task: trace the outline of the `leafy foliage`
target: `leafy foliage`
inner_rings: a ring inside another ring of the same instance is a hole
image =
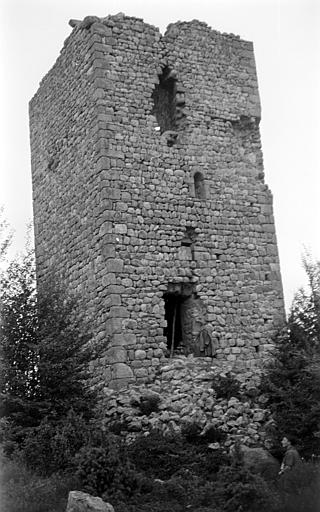
[[[177,435],[165,435],[161,432],[156,430],[151,432],[148,436],[140,435],[128,448],[130,458],[140,472],[146,472],[153,477],[166,480],[176,474],[182,468],[187,471],[199,476],[206,475],[212,475],[217,472],[220,466],[226,462],[226,455],[220,450],[210,451],[204,441],[200,444],[192,444],[186,440],[183,436]]]
[[[223,466],[220,470],[217,476],[215,491],[215,496],[218,504],[224,512],[232,512],[245,510],[249,512],[262,511],[269,511],[275,504],[267,484],[261,477],[248,470],[243,464],[241,454],[237,451],[234,459],[230,465]]]
[[[268,398],[267,406],[271,410],[276,427],[271,433],[276,445],[283,436],[287,436],[298,448],[303,456],[309,457],[313,454],[320,454],[320,445],[319,441],[320,429],[320,380],[319,349],[319,330],[320,304],[319,300],[320,278],[319,263],[313,264],[305,259],[305,266],[309,280],[310,289],[309,293],[300,291],[294,300],[288,323],[288,331],[280,333],[276,340],[276,352],[275,357],[262,381],[261,390]]]
[[[149,416],[152,412],[158,412],[161,399],[159,395],[151,394],[149,395],[142,396],[138,405],[141,414]]]
[[[1,396],[2,400],[1,415],[11,419],[17,425],[22,424],[26,427],[32,426],[39,418],[39,407],[37,402],[39,385],[37,368],[39,359],[38,346],[38,323],[36,297],[34,255],[29,251],[23,259],[14,261],[10,264],[6,272],[1,275],[1,295],[0,299],[1,317],[0,333],[1,351]]]
[[[238,398],[240,395],[240,384],[230,372],[225,375],[219,375],[214,378],[212,384],[212,388],[215,390],[217,398],[221,398],[229,400],[232,397]]]
[[[308,281],[308,290],[301,288],[295,295],[291,309],[289,320],[289,325],[290,329],[295,331],[295,339],[297,346],[298,344],[309,354],[315,354],[320,348],[320,261],[313,261],[310,255],[307,252],[303,257],[303,265],[307,275]]]
[[[46,417],[41,421],[40,425],[29,430],[26,434],[18,455],[25,465],[41,475],[49,475],[63,471],[74,471],[76,467],[75,457],[81,448],[86,445],[91,437],[91,431],[95,429],[95,424],[93,421],[89,422],[81,415],[77,414],[71,409],[66,416],[55,421],[51,418]]]
[[[4,216],[4,209],[1,205],[0,208],[0,262],[4,261],[6,257],[8,248],[9,248],[12,238],[13,234],[8,222],[7,221]]]
[[[34,435],[41,432],[40,424],[48,426],[45,417],[55,425],[72,409],[75,413],[88,419],[92,416],[92,412],[95,404],[95,395],[88,385],[89,379],[88,365],[94,356],[96,348],[90,342],[90,334],[86,325],[78,319],[76,298],[67,296],[52,276],[43,288],[39,297],[36,289],[34,255],[29,251],[23,259],[14,261],[2,277],[1,300],[1,321],[0,332],[2,376],[1,387],[2,402],[1,416],[6,418],[10,426],[5,433],[6,448],[12,450],[15,444],[21,445],[25,437],[30,435],[30,429],[35,428]]]
[[[215,443],[219,443],[224,441],[227,437],[226,433],[217,427],[213,425],[209,426],[203,433],[203,428],[199,424],[192,422],[194,423],[186,423],[182,426],[181,431],[182,435],[186,440],[189,443],[198,445],[202,444]]]
[[[126,495],[130,495],[139,487],[139,475],[135,472],[133,464],[129,460],[124,446],[119,437],[96,430],[92,436],[88,444],[82,447],[77,456],[77,470],[76,474],[84,490],[92,494],[97,494],[107,499],[114,494]]]

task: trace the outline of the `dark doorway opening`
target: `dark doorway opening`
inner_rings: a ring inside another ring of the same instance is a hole
[[[164,294],[165,310],[165,318],[167,322],[167,327],[164,328],[164,334],[167,339],[167,347],[169,352],[171,356],[175,353],[179,352],[183,352],[183,337],[181,317],[181,306],[185,298],[178,294],[168,293]]]

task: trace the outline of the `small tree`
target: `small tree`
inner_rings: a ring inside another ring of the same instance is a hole
[[[4,210],[3,206],[0,206],[0,264],[5,258],[12,239],[12,231],[9,226],[9,224],[5,218],[4,215]]]
[[[289,320],[289,325],[290,329],[295,331],[296,341],[300,340],[300,345],[302,344],[304,349],[310,354],[315,355],[319,353],[320,345],[320,261],[314,261],[307,252],[303,257],[303,265],[307,275],[308,281],[308,287],[307,291],[302,288],[299,289],[294,298],[291,308]]]
[[[303,455],[308,457],[314,454],[320,454],[319,432],[320,428],[320,384],[319,357],[320,279],[320,262],[313,263],[310,257],[304,257],[304,264],[309,280],[309,293],[302,289],[295,295],[288,322],[288,330],[277,337],[276,344],[277,350],[275,358],[262,381],[262,389],[269,397],[268,406],[271,410],[276,426],[273,436],[277,443],[282,436],[288,436],[298,447]]]
[[[1,415],[11,419],[15,423],[27,426],[33,425],[35,421],[32,416],[37,414],[35,405],[38,393],[38,324],[36,304],[35,271],[33,253],[29,250],[24,258],[13,261],[1,276],[1,289],[0,306],[1,318],[0,333],[1,355],[1,386],[2,404]]]
[[[2,370],[1,391],[2,404],[1,415],[9,420],[11,427],[9,438],[21,445],[30,429],[38,427],[43,420],[57,423],[64,418],[71,409],[77,414],[91,417],[95,401],[95,394],[90,390],[88,366],[94,355],[94,348],[90,342],[91,336],[85,323],[80,321],[76,299],[67,295],[57,283],[57,279],[51,276],[38,297],[36,286],[34,255],[30,250],[25,257],[12,263],[1,279],[1,316],[0,337]]]

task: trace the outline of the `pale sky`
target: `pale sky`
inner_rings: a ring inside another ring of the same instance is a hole
[[[31,180],[28,121],[28,102],[37,90],[40,80],[53,65],[71,29],[68,24],[69,18],[82,19],[88,15],[104,16],[120,12],[141,18],[164,31],[168,23],[197,19],[205,22],[215,30],[237,34],[254,44],[262,111],[261,131],[266,181],[273,193],[275,218],[283,283],[287,309],[290,305],[294,292],[305,283],[305,275],[300,263],[304,245],[316,259],[320,259],[320,239],[318,232],[320,217],[320,161],[319,150],[320,114],[320,0],[68,0],[2,0],[0,7],[0,41],[3,76],[0,87],[1,114],[0,127],[0,205],[5,205],[6,217],[16,231],[14,247],[20,249],[24,246],[25,226],[32,216]]]

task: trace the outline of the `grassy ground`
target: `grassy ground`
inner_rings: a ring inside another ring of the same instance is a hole
[[[72,478],[53,476],[49,478],[42,478],[29,471],[24,465],[17,462],[7,461],[2,455],[0,463],[1,480],[0,501],[0,510],[3,512],[65,512],[69,490],[74,489],[76,484]]]

